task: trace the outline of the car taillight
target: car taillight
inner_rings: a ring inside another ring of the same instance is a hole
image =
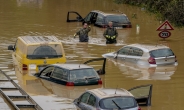
[[[177,59],[175,55],[175,62],[177,62]]]
[[[148,60],[149,63],[152,64],[156,64],[156,62],[154,58],[152,57],[151,56]]]
[[[67,81],[66,86],[74,86],[74,83],[72,82],[68,82]]]
[[[25,64],[22,65],[22,70],[28,70],[28,66]]]
[[[98,84],[102,84],[102,80],[100,78],[98,81]]]
[[[141,110],[140,106],[139,108],[138,106],[138,110]]]
[[[133,26],[131,25],[127,25],[126,28],[131,28]]]

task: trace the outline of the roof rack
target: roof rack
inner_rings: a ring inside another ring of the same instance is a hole
[[[10,103],[15,110],[26,109],[32,109],[39,110],[43,110],[28,94],[21,88],[7,75],[6,74],[6,73],[1,70],[0,69],[0,74],[4,75],[5,77],[6,78],[2,80],[1,78],[0,82],[4,82],[11,83],[11,86],[7,87],[4,87],[0,86],[0,92],[2,95],[7,101],[8,102]],[[13,92],[17,91],[20,93],[17,95],[13,95],[15,94],[10,95],[11,90]]]
[[[55,42],[59,42],[59,40],[54,36],[23,36],[21,37],[26,43],[30,44],[28,43],[42,43]]]

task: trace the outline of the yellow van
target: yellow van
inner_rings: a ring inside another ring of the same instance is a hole
[[[13,50],[13,54],[12,54],[14,65],[20,66],[22,70],[34,70],[39,71],[49,64],[61,63],[65,63],[66,61],[65,53],[61,42],[54,36],[25,36],[21,37],[18,37],[16,42],[14,46],[12,45],[8,46],[8,50]]]

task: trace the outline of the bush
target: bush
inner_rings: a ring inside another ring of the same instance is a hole
[[[113,0],[114,2],[118,4],[123,4],[121,3],[127,4],[139,6],[146,8],[147,10],[155,14],[156,14],[159,19],[165,21],[163,20],[168,20],[175,24],[177,26],[184,26],[184,1],[178,0]]]

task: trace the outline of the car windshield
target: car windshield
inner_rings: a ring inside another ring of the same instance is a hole
[[[112,21],[114,23],[128,23],[129,21],[127,17],[123,15],[108,15],[106,18],[106,22],[108,22]]]
[[[174,56],[174,54],[171,49],[166,48],[164,49],[159,49],[151,51],[150,52],[151,57],[157,58],[158,57],[163,57]]]
[[[88,79],[86,80],[90,79],[99,78],[96,71],[92,68],[88,68],[90,69],[80,69],[72,70],[70,73],[70,81],[74,81],[80,79]]]
[[[132,97],[109,97],[111,98],[102,99],[100,102],[100,107],[103,109],[124,109],[133,108],[137,106],[135,99]]]
[[[57,58],[62,57],[62,50],[60,45],[58,44],[49,44],[47,45],[34,45],[28,46],[27,54],[27,58],[30,59],[38,59],[53,58]]]

